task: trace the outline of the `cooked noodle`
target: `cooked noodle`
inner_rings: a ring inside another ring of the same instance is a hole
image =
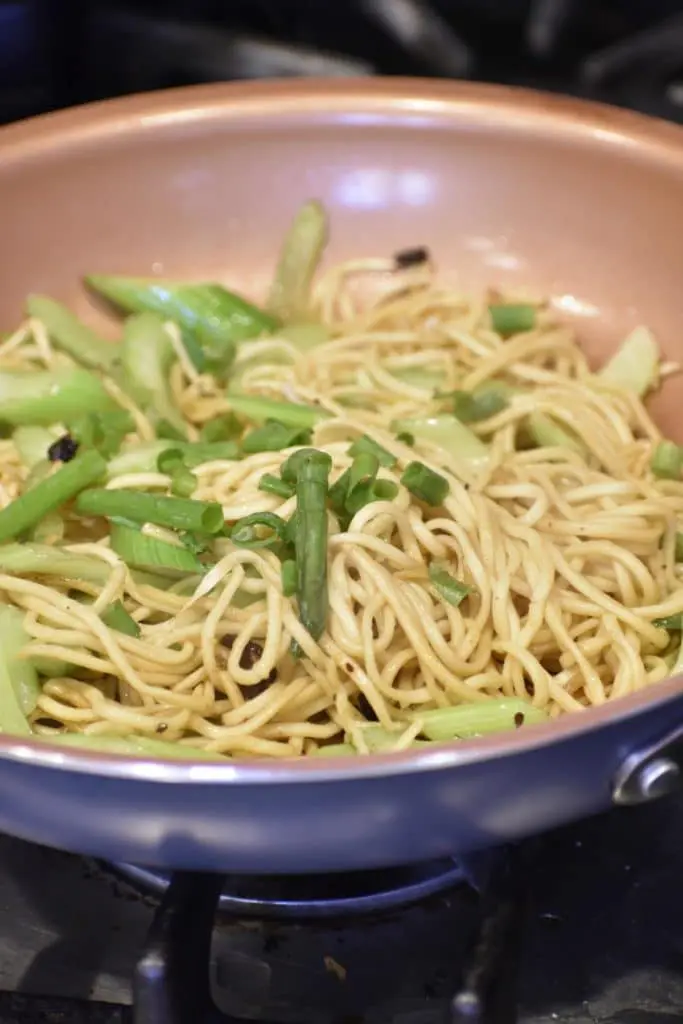
[[[683,611],[683,577],[675,556],[676,527],[683,518],[683,482],[656,479],[648,467],[661,435],[639,398],[594,376],[571,329],[557,323],[541,302],[535,327],[505,340],[491,329],[486,302],[440,286],[428,265],[397,273],[391,260],[360,260],[333,268],[317,284],[313,303],[333,340],[305,352],[279,337],[242,342],[235,367],[243,391],[322,406],[333,415],[314,428],[313,445],[333,458],[332,482],[350,465],[349,442],[365,433],[397,458],[397,465],[380,473],[400,487],[394,500],[371,502],[355,514],[346,533],[329,512],[329,611],[325,633],[315,642],[300,623],[294,598],[283,596],[280,562],[271,550],[237,548],[227,537],[215,543],[216,566],[204,577],[160,588],[133,574],[110,548],[106,529],[68,514],[62,548],[106,562],[107,584],[25,574],[0,576],[3,598],[23,611],[30,642],[24,654],[66,662],[66,674],[46,679],[31,719],[35,733],[47,736],[63,730],[91,735],[146,735],[239,758],[299,756],[343,740],[363,754],[374,722],[390,733],[394,750],[410,746],[422,730],[421,712],[466,703],[514,696],[555,717],[632,693],[670,675],[672,639],[654,620]],[[480,469],[434,445],[397,438],[389,424],[443,408],[433,390],[471,389],[493,379],[523,388],[503,409],[471,427],[490,447],[489,463]],[[264,493],[258,485],[264,473],[278,474],[290,450],[201,464],[194,498],[219,502],[229,523],[255,512],[273,511],[287,520],[297,500]],[[209,374],[199,374],[188,359],[179,330],[169,325],[177,358],[170,375],[173,393],[195,439],[202,424],[231,409],[224,388]],[[54,350],[41,323],[31,320],[0,346],[0,367],[60,366],[70,360]],[[451,489],[441,508],[420,503],[400,482],[402,470],[416,457],[448,479]],[[531,447],[521,442],[531,413],[544,413],[578,440],[577,446]],[[27,476],[11,440],[0,442],[0,505],[4,507],[20,492]],[[457,607],[444,601],[427,574],[431,562],[442,562],[472,590]],[[152,472],[121,475],[106,486],[167,493],[168,475]],[[119,599],[140,627],[139,638],[104,625],[100,613]],[[113,381],[106,382],[109,393],[134,416],[139,442],[155,436],[150,422]],[[365,284],[381,282],[381,295],[368,302]],[[291,656],[293,640],[303,656]]]

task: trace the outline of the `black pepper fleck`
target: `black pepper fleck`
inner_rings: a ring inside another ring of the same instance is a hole
[[[516,728],[520,728],[524,724],[525,718],[524,714],[521,712],[517,712],[514,716],[514,724]]]
[[[396,269],[407,269],[412,267],[421,265],[429,261],[430,255],[428,248],[423,246],[419,246],[399,251],[394,256],[394,261]]]
[[[48,459],[52,462],[61,462],[65,463],[71,461],[75,456],[79,448],[78,444],[68,433],[57,440],[48,448],[47,455]]]

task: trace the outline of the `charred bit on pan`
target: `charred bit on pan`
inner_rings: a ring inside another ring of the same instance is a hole
[[[428,248],[424,246],[418,246],[399,251],[394,256],[394,263],[397,270],[407,269],[427,263],[430,259],[430,254]]]
[[[71,461],[77,453],[79,447],[78,443],[68,434],[61,437],[48,447],[47,456],[50,462],[61,462],[65,463]]]

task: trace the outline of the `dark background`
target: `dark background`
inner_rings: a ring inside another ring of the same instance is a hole
[[[134,0],[128,3],[111,0],[0,0],[0,121],[8,121],[87,100],[195,82],[296,75],[335,74],[419,74],[525,84],[597,98],[683,121],[683,0]]]

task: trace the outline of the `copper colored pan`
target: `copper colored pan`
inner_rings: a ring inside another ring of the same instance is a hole
[[[151,94],[38,119],[0,131],[0,219],[4,239],[0,300],[3,327],[16,323],[27,291],[46,291],[68,300],[90,317],[78,280],[86,270],[223,279],[258,298],[271,276],[278,243],[295,206],[313,194],[327,203],[333,226],[330,259],[385,253],[416,244],[429,245],[445,275],[467,286],[528,284],[553,295],[568,316],[577,316],[589,355],[602,360],[630,325],[651,324],[669,357],[683,357],[683,130],[641,116],[541,94],[475,85],[372,79],[233,85]],[[55,748],[6,736],[0,738],[0,828],[30,839],[114,859],[163,866],[278,872],[360,868],[418,860],[519,837],[619,802],[633,802],[666,791],[678,780],[683,714],[683,680],[676,678],[629,698],[548,725],[437,749],[355,759],[223,764],[148,763]],[[681,385],[668,384],[657,401],[661,424],[680,441]]]

